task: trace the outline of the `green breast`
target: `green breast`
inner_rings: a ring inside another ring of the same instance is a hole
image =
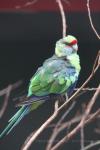
[[[78,74],[80,72],[81,68],[80,64],[80,60],[78,54],[74,53],[76,54],[72,54],[67,57],[67,58],[72,66],[75,67],[75,68]]]

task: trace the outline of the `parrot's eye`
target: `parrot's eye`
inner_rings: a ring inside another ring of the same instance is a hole
[[[63,41],[63,44],[68,45],[69,45],[69,43],[65,41]]]

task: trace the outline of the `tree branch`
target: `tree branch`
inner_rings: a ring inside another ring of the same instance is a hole
[[[61,1],[62,0],[56,0],[56,1],[58,4],[60,10],[62,22],[62,31],[63,29],[62,33],[62,37],[65,37],[66,35],[66,29],[67,27],[65,14]]]
[[[90,118],[86,121],[87,118],[91,110],[93,105],[95,102],[97,97],[100,93],[100,85],[99,85],[97,90],[89,103],[85,112],[85,114],[82,118],[79,124],[67,135],[63,138],[56,144],[54,145],[56,146],[52,146],[54,147],[50,149],[52,150],[56,150],[57,149],[64,143],[71,139],[81,128],[81,126],[82,128],[84,124],[85,125],[91,121],[93,119],[94,119],[95,116],[94,116]],[[99,108],[99,112],[100,114],[100,110]]]
[[[100,145],[100,140],[95,142],[94,142],[90,144],[85,147],[84,146],[84,150],[87,150],[95,146]]]
[[[91,26],[97,38],[100,40],[100,36],[96,30],[93,24],[92,17],[91,17],[90,4],[89,6],[90,0],[87,0],[87,5],[88,15],[90,23]]]
[[[50,150],[52,146],[54,141],[55,141],[55,139],[59,133],[59,126],[62,122],[64,119],[69,113],[73,108],[75,106],[75,102],[73,102],[71,106],[70,106],[68,110],[65,111],[65,112],[60,119],[53,130],[50,138],[47,145],[46,150]]]
[[[10,85],[6,88],[0,91],[0,96],[5,95],[5,96],[4,100],[3,105],[0,111],[0,119],[1,119],[7,107],[9,98],[11,91],[15,89],[22,84],[22,81],[19,81],[15,83],[11,85]]]
[[[18,5],[14,8],[19,9],[23,7],[27,7],[32,5],[36,3],[38,0],[31,0],[33,1],[28,2],[30,1],[27,2],[23,5],[22,6]]]

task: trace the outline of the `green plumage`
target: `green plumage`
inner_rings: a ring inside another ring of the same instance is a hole
[[[47,95],[53,93],[59,94],[62,93],[66,92],[69,87],[70,87],[72,83],[74,83],[77,78],[79,74],[80,68],[79,62],[79,58],[78,55],[74,54],[73,57],[68,57],[70,58],[67,60],[66,61],[66,57],[58,57],[55,55],[44,62],[42,67],[38,69],[38,70],[34,76],[32,78],[30,82],[28,94],[29,93],[30,96],[33,92],[35,94],[33,95],[42,96]],[[70,73],[73,73],[69,71],[72,69],[73,69],[74,75],[72,74]],[[74,57],[74,62],[73,64],[73,59]]]
[[[72,91],[73,88],[72,88],[78,79],[79,74],[80,70],[80,62],[79,57],[77,53],[78,47],[76,38],[70,35],[69,35],[64,38],[57,41],[55,50],[55,54],[50,58],[44,61],[43,65],[37,71],[33,76],[30,81],[28,92],[28,100],[26,100],[19,104],[22,106],[18,112],[9,120],[9,123],[0,136],[1,137],[6,134],[7,134],[19,123],[21,119],[31,111],[36,109],[42,104],[43,104],[46,99],[51,94],[64,94],[68,92],[70,90]],[[33,99],[31,101],[30,97],[32,97],[33,95]]]

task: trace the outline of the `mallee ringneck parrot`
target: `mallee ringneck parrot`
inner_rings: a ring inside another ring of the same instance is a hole
[[[52,94],[59,95],[68,93],[67,94],[68,96],[71,94],[77,82],[81,67],[80,66],[80,61],[79,56],[77,53],[78,49],[78,45],[77,40],[74,36],[70,35],[67,36],[61,39],[56,42],[55,50],[55,54],[50,58],[44,61],[43,65],[40,67],[38,69],[31,79],[30,82],[29,86],[28,93],[27,97],[32,97],[32,98],[26,101],[22,102],[21,107],[15,115],[9,120],[9,124],[7,126],[3,131],[0,136],[1,137],[6,134],[10,134],[8,133],[20,122],[22,118],[30,112],[36,109],[37,108],[47,100],[50,96]]]

